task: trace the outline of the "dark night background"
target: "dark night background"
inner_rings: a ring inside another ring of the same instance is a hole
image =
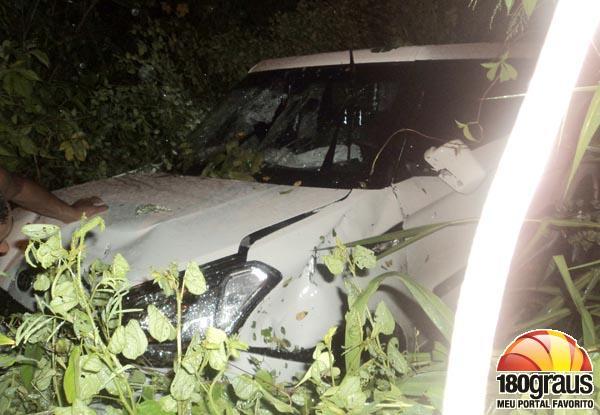
[[[94,0],[0,0],[0,80],[0,164],[11,170],[27,175],[53,188],[112,175],[151,164],[167,170],[179,170],[193,155],[189,135],[221,96],[261,59],[351,48],[386,48],[403,45],[505,40],[523,38],[516,12],[510,16],[498,0],[480,0],[475,7],[466,0],[337,0],[333,1],[295,0],[166,1]],[[545,13],[535,13],[542,20]]]

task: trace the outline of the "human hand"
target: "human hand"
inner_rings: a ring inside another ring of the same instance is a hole
[[[98,197],[94,196],[93,197],[83,198],[78,200],[74,202],[71,206],[73,213],[67,222],[72,222],[81,219],[82,215],[84,215],[88,218],[108,210],[108,206]]]

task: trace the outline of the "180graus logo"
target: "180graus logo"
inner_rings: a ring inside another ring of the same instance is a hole
[[[590,395],[594,392],[592,365],[586,350],[578,346],[577,341],[565,333],[555,330],[534,330],[525,333],[515,339],[505,350],[497,364],[497,381],[501,398],[496,400],[496,409],[594,409],[594,401]]]

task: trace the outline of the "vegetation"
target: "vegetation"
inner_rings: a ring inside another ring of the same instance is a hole
[[[465,6],[464,0],[424,1],[414,0],[405,1],[343,0],[332,3],[312,0],[262,1],[197,2],[146,0],[86,0],[74,2],[63,0],[4,0],[0,5],[0,164],[10,170],[21,173],[53,188],[104,177],[151,165],[167,170],[179,169],[193,156],[191,132],[217,100],[260,59],[351,48],[396,46],[411,43],[432,43],[490,39],[499,36],[488,29],[493,4],[480,5],[475,13]]]
[[[371,250],[358,246],[351,249],[340,243],[325,262],[338,275],[347,269],[348,311],[345,318],[345,353],[342,364],[334,353],[333,338],[338,327],[332,327],[315,347],[311,367],[293,384],[278,384],[271,374],[261,369],[253,376],[227,373],[229,360],[248,347],[235,336],[229,337],[219,329],[209,327],[203,337],[195,336],[185,351],[181,342],[181,312],[174,325],[152,304],[148,305],[149,327],[146,333],[135,318],[124,323],[124,316],[133,310],[124,309],[122,301],[128,291],[128,263],[118,254],[111,265],[95,260],[86,272],[81,264],[85,256],[85,237],[88,232],[103,228],[103,221],[98,217],[86,222],[74,233],[68,250],[62,247],[60,228],[50,225],[26,225],[23,231],[31,240],[26,253],[27,262],[41,270],[34,283],[38,307],[37,312],[11,316],[4,323],[6,334],[0,335],[0,344],[5,346],[0,356],[0,411],[5,414],[53,413],[57,415],[94,414],[97,409],[109,414],[302,413],[432,413],[440,408],[446,346],[436,342],[432,353],[405,353],[399,349],[398,339],[389,337],[395,330],[394,320],[385,303],[380,302],[372,314],[368,305],[369,299],[386,278],[399,278],[445,338],[450,338],[452,320],[450,311],[438,298],[405,275],[389,272],[373,280],[363,291],[352,280],[356,270],[374,266],[377,262]],[[154,272],[153,278],[167,296],[174,296],[179,311],[185,292],[200,296],[207,288],[198,264],[190,263],[181,279],[176,265],[163,272]],[[148,347],[148,335],[160,342],[174,339],[178,345],[172,371],[166,375],[136,363]]]

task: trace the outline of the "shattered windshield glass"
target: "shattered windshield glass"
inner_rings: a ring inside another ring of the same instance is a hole
[[[298,183],[327,187],[375,187],[389,184],[402,146],[401,138],[387,143],[388,138],[400,129],[414,130],[424,135],[441,137],[437,140],[421,140],[424,145],[433,146],[461,135],[454,120],[467,120],[475,114],[487,81],[479,63],[474,61],[449,61],[445,62],[411,62],[307,68],[252,73],[213,111],[193,136],[199,158],[205,160],[218,149],[237,147],[260,153],[261,168],[254,176],[259,180],[283,184]]]

